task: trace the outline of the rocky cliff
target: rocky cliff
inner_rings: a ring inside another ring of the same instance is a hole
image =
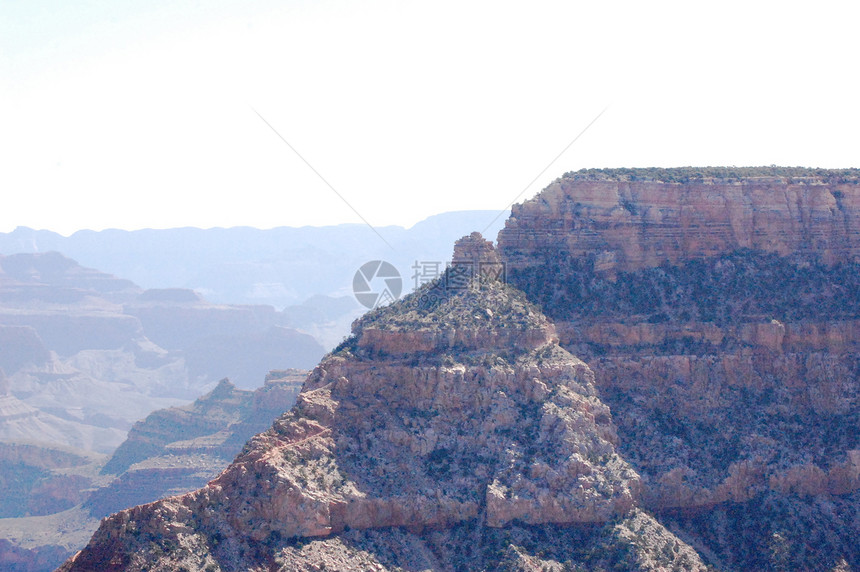
[[[555,321],[561,344],[593,367],[600,396],[610,406],[619,429],[620,451],[643,477],[643,502],[722,569],[787,568],[830,569],[844,560],[853,567],[860,565],[860,554],[853,539],[860,532],[857,507],[860,413],[857,351],[860,340],[860,265],[856,259],[860,243],[860,172],[792,169],[678,170],[591,171],[567,174],[530,201],[516,207],[498,240],[501,257],[508,265],[508,277]]]
[[[788,255],[810,255],[827,264],[854,260],[860,253],[860,170],[835,171],[773,168],[759,169],[592,170],[564,175],[533,199],[515,207],[499,236],[499,247],[507,263],[515,268],[536,266],[541,258],[533,256],[545,249],[564,252],[575,258],[594,258],[597,271],[629,271],[705,258],[745,249]]]
[[[860,568],[860,425],[858,340],[860,313],[859,172],[768,168],[760,169],[650,169],[572,172],[514,210],[494,249],[476,233],[457,242],[453,265],[441,279],[388,307],[371,312],[355,324],[353,334],[313,371],[293,408],[252,441],[226,471],[199,491],[123,511],[106,519],[87,547],[62,570],[271,569],[275,570],[370,569],[445,570],[704,569],[706,564],[721,570],[786,569],[845,570]]]
[[[64,570],[214,569],[237,570],[262,566],[281,570],[358,569],[456,569],[473,568],[556,569],[584,563],[658,569],[662,566],[703,567],[696,553],[657,522],[633,508],[640,491],[640,476],[617,454],[617,436],[610,411],[597,397],[590,368],[558,346],[554,326],[519,292],[487,276],[476,275],[457,288],[448,288],[444,278],[388,307],[372,311],[354,325],[354,334],[323,360],[306,381],[295,407],[276,421],[270,430],[254,438],[226,472],[197,492],[123,511],[106,519],[86,549],[65,565]],[[457,245],[461,252],[480,252],[483,239],[474,235]]]

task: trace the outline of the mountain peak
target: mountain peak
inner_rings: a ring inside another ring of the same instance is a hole
[[[411,295],[388,306],[379,308],[365,315],[353,325],[353,336],[341,345],[341,349],[347,350],[359,357],[371,359],[377,356],[407,356],[438,360],[450,352],[467,361],[482,353],[496,353],[501,347],[514,354],[535,349],[555,340],[555,330],[550,321],[519,291],[494,278],[483,275],[460,276],[456,266],[452,266],[439,279],[420,288]]]
[[[470,235],[462,237],[455,242],[454,251],[452,258],[452,264],[458,264],[471,263],[477,268],[482,265],[499,264],[500,260],[492,242],[484,239],[480,232],[472,232]]]
[[[164,560],[143,540],[151,526],[162,531],[157,543],[203,546],[216,533],[221,540],[218,546],[204,550],[206,558],[240,567],[252,564],[238,556],[248,542],[267,543],[276,551],[284,538],[336,536],[346,531],[401,527],[417,530],[474,522],[497,528],[518,522],[536,525],[605,522],[632,509],[640,478],[615,452],[616,436],[609,410],[597,397],[590,368],[558,346],[552,325],[520,292],[498,280],[477,274],[457,288],[450,288],[449,275],[391,305],[369,313],[355,324],[353,337],[321,362],[305,383],[294,408],[276,421],[271,430],[252,439],[234,463],[218,478],[196,493],[125,511],[109,518],[70,569],[98,566],[113,558],[128,558],[143,551],[149,562]],[[181,549],[167,556],[172,564],[192,558]],[[467,244],[482,248],[480,234]]]

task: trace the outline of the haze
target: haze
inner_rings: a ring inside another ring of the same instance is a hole
[[[22,225],[70,233],[78,229],[322,225],[362,221],[254,112],[261,114],[369,223],[409,225],[437,212],[468,209],[505,209],[511,201],[530,197],[562,172],[587,167],[700,165],[789,165],[856,168],[860,119],[856,103],[856,6],[846,2],[792,3],[572,2],[431,2],[175,2],[60,2],[44,0],[0,6],[0,182],[4,205],[0,212],[0,232]],[[530,184],[603,109],[603,115],[540,176]]]

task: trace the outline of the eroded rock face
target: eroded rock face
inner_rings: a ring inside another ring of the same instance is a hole
[[[389,307],[373,311],[355,325],[353,337],[320,363],[305,383],[294,408],[275,422],[271,430],[258,436],[223,474],[198,492],[121,512],[107,519],[88,546],[66,569],[110,566],[133,569],[194,558],[196,567],[211,562],[230,569],[250,566],[253,556],[247,552],[252,544],[272,557],[288,538],[337,536],[345,531],[403,527],[418,531],[478,522],[495,529],[517,522],[530,525],[603,523],[631,512],[639,490],[639,476],[616,453],[617,438],[609,409],[596,396],[591,369],[557,345],[551,324],[518,292],[497,281],[478,278],[463,290],[448,291],[438,282]],[[426,349],[410,341],[416,331],[440,341],[447,331],[472,332]],[[159,557],[149,541],[178,549]],[[529,341],[521,345],[494,346],[497,339]]]
[[[643,171],[639,174],[615,172],[583,174],[572,173],[558,180],[533,199],[515,207],[498,239],[502,258],[514,267],[526,267],[536,263],[533,253],[545,247],[562,248],[577,257],[596,256],[599,271],[627,271],[709,257],[744,249],[772,252],[782,255],[809,254],[819,257],[828,265],[860,256],[860,172],[841,174],[817,174],[800,171],[793,175],[743,176],[743,169],[728,178],[709,176],[688,178],[685,182],[656,180]]]
[[[611,407],[619,432],[621,454],[642,474],[642,502],[660,515],[685,515],[677,521],[690,535],[702,535],[702,545],[720,558],[711,564],[731,569],[776,567],[828,569],[844,558],[852,567],[860,564],[858,547],[832,531],[860,532],[850,499],[857,495],[855,459],[860,442],[860,368],[856,357],[860,344],[860,313],[858,211],[860,172],[798,172],[778,176],[746,177],[740,169],[727,178],[690,179],[686,170],[666,170],[664,180],[653,180],[651,170],[570,174],[515,210],[499,240],[501,258],[508,266],[508,278],[554,319],[561,345],[587,362],[594,370],[600,398]],[[780,511],[753,510],[769,516],[768,525],[784,544],[779,562],[767,536],[725,527],[729,521],[740,527],[750,524],[731,515],[758,503],[781,506]],[[801,548],[809,534],[821,539],[823,558],[817,561]]]
[[[262,566],[283,570],[356,569],[564,569],[564,565],[600,569],[703,569],[701,558],[659,522],[681,533],[718,569],[851,569],[859,566],[860,426],[856,324],[860,321],[860,264],[856,263],[858,172],[778,170],[762,178],[756,169],[696,176],[683,169],[578,173],[566,177],[515,210],[499,240],[499,254],[477,233],[457,242],[454,259],[465,267],[500,264],[526,297],[497,283],[450,291],[462,276],[446,276],[395,306],[373,312],[357,324],[353,336],[320,364],[306,383],[295,408],[250,443],[229,469],[202,490],[118,513],[106,520],[87,548],[63,569],[244,569]],[[652,518],[634,508],[637,500],[658,514]],[[540,303],[554,326],[528,302]],[[595,369],[562,350],[556,340]],[[498,274],[471,272],[485,280]]]

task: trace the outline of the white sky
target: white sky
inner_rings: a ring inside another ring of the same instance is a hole
[[[325,1],[249,2],[182,0],[148,2],[9,0],[0,4],[0,232],[21,225],[67,233],[80,229],[311,225],[362,222],[253,112],[257,111],[373,225],[409,225],[434,213],[463,209],[504,209],[595,116],[610,106],[588,131],[519,198],[529,198],[563,172],[584,167],[778,164],[829,167],[858,167],[860,122],[857,26],[860,11],[853,2],[500,2]]]

